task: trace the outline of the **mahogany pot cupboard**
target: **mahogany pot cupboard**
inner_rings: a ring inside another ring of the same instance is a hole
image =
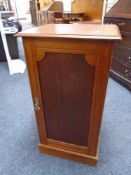
[[[111,61],[112,47],[113,41],[121,39],[120,33],[116,25],[76,24],[50,24],[26,30],[16,35],[22,37],[25,51],[31,88],[39,134],[40,142],[39,147],[40,151],[46,153],[92,165],[96,165],[98,158],[98,149],[99,135],[102,118],[103,109],[109,72]]]

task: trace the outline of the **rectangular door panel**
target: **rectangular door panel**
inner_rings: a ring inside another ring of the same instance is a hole
[[[88,64],[85,58],[84,54],[59,53],[58,53],[47,52],[42,60],[37,62],[40,85],[43,103],[44,112],[47,138],[72,144],[84,146],[88,147],[88,138],[90,119],[91,108],[93,88],[95,69],[93,65]]]

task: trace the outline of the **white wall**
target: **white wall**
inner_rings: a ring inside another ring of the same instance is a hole
[[[11,5],[13,10],[16,12],[15,7],[15,3],[16,5],[17,10],[18,18],[26,18],[26,14],[28,10],[29,12],[29,0],[11,0]]]
[[[71,11],[71,1],[73,0],[62,0],[64,7],[64,11]]]
[[[65,11],[71,11],[71,2],[74,0],[60,0],[63,2],[64,10]],[[61,1],[59,0],[54,0],[57,1]]]

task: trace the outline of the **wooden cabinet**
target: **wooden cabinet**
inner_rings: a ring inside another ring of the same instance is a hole
[[[51,24],[32,29],[18,34],[17,36],[22,36],[26,55],[32,95],[37,122],[40,140],[39,148],[41,152],[43,152],[92,165],[96,164],[98,157],[98,144],[100,128],[105,97],[109,71],[111,60],[112,40],[121,39],[117,26],[113,25],[91,25],[85,24],[81,25],[79,24],[75,25],[69,24]],[[96,32],[100,34],[96,36]]]
[[[72,2],[72,7],[71,11],[74,12],[84,12],[87,17],[91,20],[101,20],[102,18],[102,13],[104,0],[91,0],[93,1],[89,0],[75,0],[73,1]]]
[[[131,5],[130,0],[120,0],[106,15],[105,18],[105,23],[118,25],[122,35],[122,40],[120,41],[115,42],[113,50],[113,59],[111,69],[111,76],[116,80],[122,84],[130,90],[131,90]]]

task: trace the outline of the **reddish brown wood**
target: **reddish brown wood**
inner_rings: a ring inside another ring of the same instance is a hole
[[[25,51],[26,60],[28,71],[29,78],[30,84],[32,95],[33,102],[34,102],[34,98],[39,97],[41,97],[40,88],[38,81],[38,76],[36,71],[35,70],[36,67],[35,66],[34,62],[32,58],[33,58],[32,52],[31,41],[32,40],[28,39],[23,38],[24,49]],[[40,111],[35,111],[36,117],[37,115],[36,120],[38,128],[40,143],[46,144],[47,142],[46,133],[44,117],[44,113],[42,107]],[[41,101],[41,98],[40,99]]]
[[[129,0],[119,0],[112,8],[106,15],[106,17],[111,17],[120,18],[131,19],[131,1]]]
[[[44,38],[44,33],[39,40],[37,36],[29,37],[25,36],[23,40],[26,54],[31,87],[33,100],[36,107],[35,101],[36,97],[40,100],[39,108],[35,108],[36,112],[36,117],[40,139],[40,151],[77,161],[94,165],[96,164],[98,157],[98,141],[101,123],[106,90],[111,59],[112,42],[111,35],[107,37],[104,41],[100,39],[94,39],[94,35],[91,39],[83,39],[83,36],[79,38],[73,34],[73,38],[64,38],[59,35],[58,37],[45,36]],[[119,34],[114,37],[118,40]],[[110,36],[111,38],[107,41]]]
[[[118,59],[123,63],[126,63],[127,65],[131,65],[131,49],[129,48],[127,48],[117,44],[114,44],[113,53],[113,57],[117,58]]]
[[[131,81],[124,77],[118,72],[117,72],[112,69],[110,71],[110,76],[115,80],[121,84],[125,87],[129,89],[131,92]]]
[[[48,154],[60,157],[71,160],[78,162],[78,161],[82,163],[88,164],[92,166],[96,166],[98,158],[98,153],[96,156],[92,156],[85,154],[81,154],[77,152],[68,151],[64,149],[59,149],[54,146],[53,147],[46,145],[39,144],[39,149],[42,154],[43,152]]]
[[[118,41],[115,42],[118,43],[120,45],[124,46],[128,48],[131,48],[131,33],[122,33],[122,40]]]
[[[102,40],[120,40],[121,38],[121,36],[118,27],[115,25],[111,25],[89,24],[79,24],[75,25],[69,24],[56,24],[58,25],[51,24],[47,24],[49,25],[44,25],[39,27],[35,27],[31,29],[26,30],[15,35],[18,36],[24,37],[39,38],[63,38],[74,39],[72,38],[81,39],[86,39],[97,40],[95,39]]]
[[[126,87],[130,90],[131,90],[130,72],[131,66],[131,4],[130,0],[120,0],[106,15],[105,22],[108,23],[112,24],[117,24],[121,32],[122,36],[122,40],[120,41],[116,41],[116,44],[114,45],[113,54],[113,61],[111,69],[111,77],[113,78]]]
[[[51,147],[54,147],[60,149],[64,149],[68,151],[74,151],[74,150],[79,153],[83,154],[87,154],[88,152],[88,148],[83,146],[73,144],[59,141],[51,139],[48,139],[47,141],[47,145]]]
[[[118,26],[121,32],[122,31],[127,32],[131,32],[131,20],[126,19],[116,18],[110,17],[112,18],[106,17],[105,22],[109,24],[114,24],[118,25]]]
[[[94,71],[95,70],[93,66],[88,65],[84,59],[84,55],[73,54],[55,53],[47,53],[44,60],[38,62],[38,67],[40,79],[40,84],[42,93],[42,97],[45,101],[44,105],[45,119],[46,123],[47,137],[52,139],[74,144],[84,146],[88,146],[88,134],[90,118],[91,104],[92,91],[93,87]]]
[[[131,82],[131,66],[125,65],[127,64],[120,63],[118,59],[114,58],[112,61],[112,70],[114,70],[118,73],[120,74],[127,79],[129,79]]]

